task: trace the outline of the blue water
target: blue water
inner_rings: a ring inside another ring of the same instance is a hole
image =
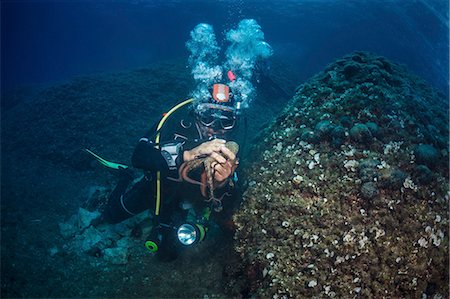
[[[202,21],[213,25],[217,35],[219,45],[224,46],[225,40],[221,33],[233,27],[243,18],[253,18],[262,26],[266,41],[272,45],[275,58],[280,58],[287,63],[294,66],[302,80],[306,80],[335,59],[356,50],[370,51],[406,65],[414,72],[444,92],[448,92],[449,45],[448,40],[448,0],[355,1],[341,0],[207,1],[171,1],[2,1],[1,6],[2,44],[2,90],[8,90],[17,86],[47,84],[90,73],[131,69],[145,66],[162,60],[181,59],[187,60],[188,54],[185,44],[193,27]]]

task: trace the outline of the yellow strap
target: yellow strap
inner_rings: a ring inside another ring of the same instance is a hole
[[[155,143],[157,148],[159,149],[160,135],[160,130],[162,127],[164,123],[173,112],[174,112],[179,108],[185,105],[193,102],[193,98],[186,100],[178,104],[169,110],[164,116],[159,123],[156,130],[158,132],[155,138]],[[157,171],[156,193],[156,198],[155,215],[158,216],[159,214],[161,198],[161,175],[160,171]]]
[[[157,170],[156,192],[157,190],[156,197],[157,201],[156,199],[155,215],[158,216],[159,214],[160,207],[161,189],[161,175],[159,170],[158,172]]]

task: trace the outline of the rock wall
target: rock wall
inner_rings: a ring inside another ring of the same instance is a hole
[[[259,297],[270,298],[329,297],[346,298],[359,296],[373,298],[431,298],[448,297],[448,126],[448,104],[441,94],[436,93],[425,82],[411,74],[403,67],[369,53],[357,52],[336,61],[306,83],[298,87],[294,97],[277,119],[261,135],[260,142],[254,149],[256,159],[246,167],[246,189],[241,207],[234,217],[236,226],[235,245],[250,281],[251,293]]]

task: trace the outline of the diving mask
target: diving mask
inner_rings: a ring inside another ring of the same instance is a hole
[[[214,129],[220,129],[229,130],[234,128],[236,121],[236,117],[233,108],[229,107],[225,107],[221,105],[213,104],[205,103],[207,104],[201,104],[202,107],[199,107],[197,114],[197,119],[203,126]]]

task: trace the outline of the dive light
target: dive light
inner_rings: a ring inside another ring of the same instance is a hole
[[[177,232],[177,237],[179,241],[182,245],[189,246],[200,242],[204,240],[207,230],[207,228],[201,224],[197,223],[195,224],[189,223],[185,223],[178,227]],[[158,251],[159,247],[159,244],[161,240],[160,238],[154,236],[152,239],[145,242],[145,246],[149,251],[154,253]],[[171,227],[172,229],[176,229],[176,227]],[[169,227],[171,226],[166,225]]]
[[[206,233],[206,229],[203,225],[199,224],[197,224],[185,223],[180,226],[177,231],[177,236],[180,243],[186,246],[188,246],[202,241],[205,237]]]

